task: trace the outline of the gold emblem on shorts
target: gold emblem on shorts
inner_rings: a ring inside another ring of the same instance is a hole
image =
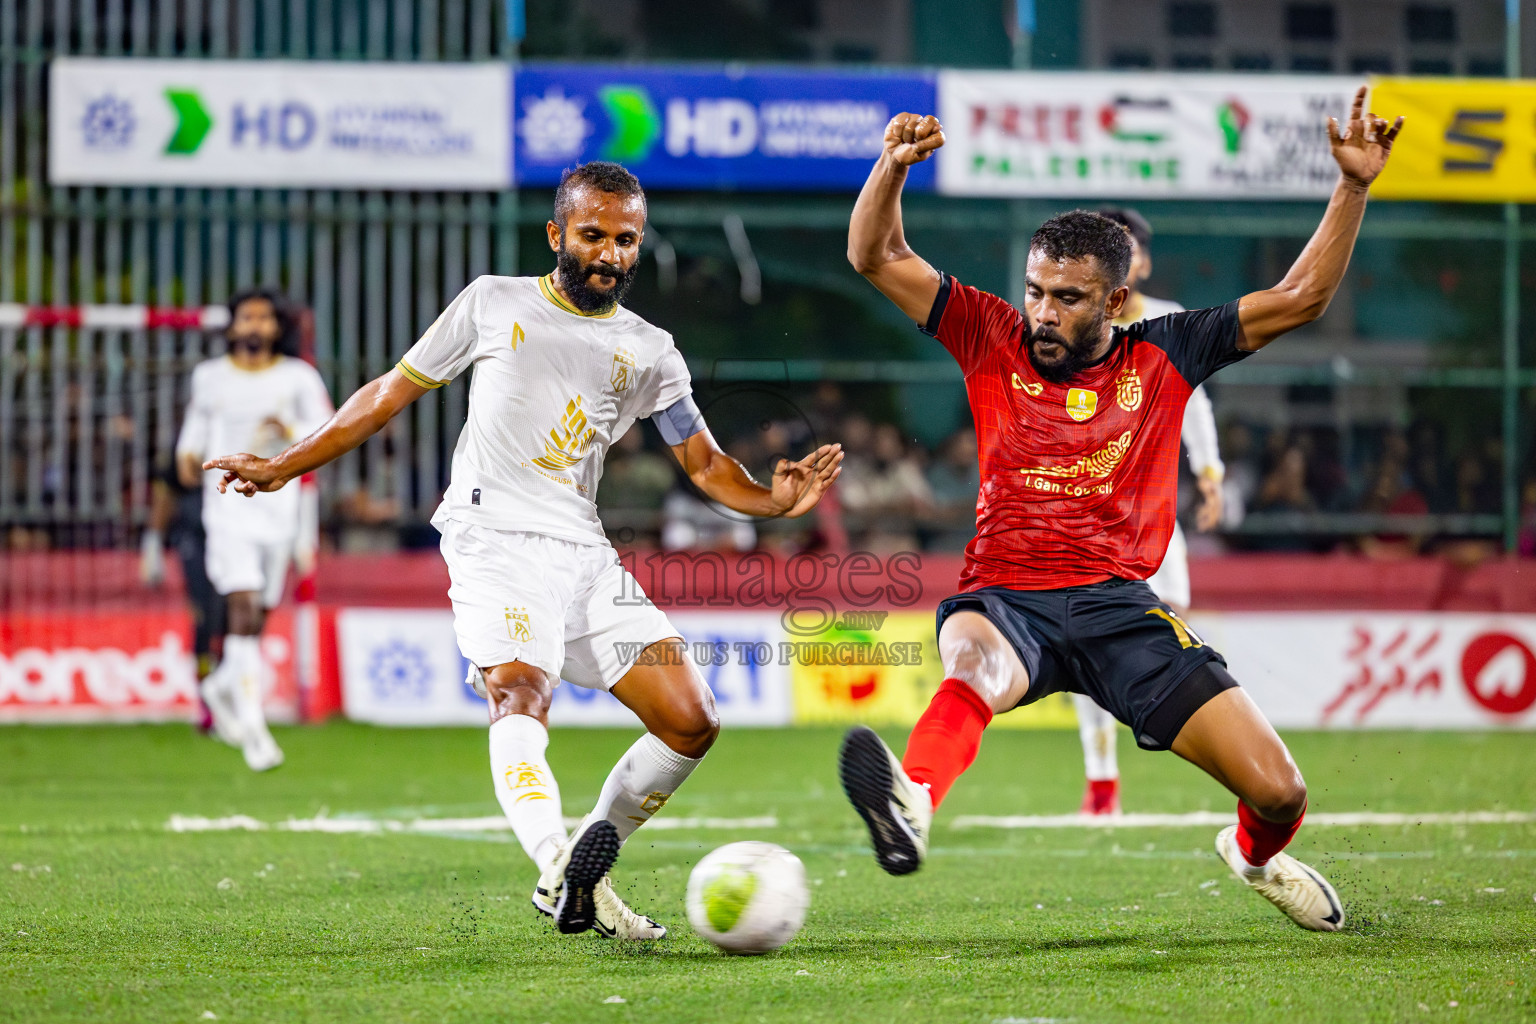
[[[629,388],[633,380],[636,369],[636,364],[634,355],[626,350],[618,349],[614,356],[611,382],[613,389],[617,392],[622,392]]]
[[[532,640],[529,616],[525,608],[504,608],[509,638],[517,642],[527,643]]]
[[[1079,388],[1069,388],[1065,405],[1069,417],[1075,421],[1082,422],[1092,417],[1096,413],[1097,395],[1095,391]]]
[[[1143,398],[1143,389],[1141,379],[1134,368],[1127,368],[1116,381],[1116,394],[1117,404],[1125,411],[1135,411],[1140,405]]]

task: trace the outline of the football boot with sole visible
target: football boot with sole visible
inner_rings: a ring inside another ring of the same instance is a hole
[[[602,937],[630,940],[652,940],[664,938],[667,934],[667,929],[652,919],[633,911],[616,894],[609,878],[605,876],[594,889],[595,912],[592,930]],[[542,875],[531,901],[537,911],[551,918],[555,917],[555,906],[559,894],[558,886],[553,890],[545,888],[546,884],[555,884]]]
[[[900,762],[873,730],[857,725],[845,735],[839,758],[839,774],[846,794],[868,827],[878,864],[891,875],[908,874],[918,870],[926,856],[933,813],[932,802],[927,789],[908,778]]]
[[[1337,931],[1343,924],[1344,912],[1336,891],[1321,875],[1308,866],[1284,853],[1278,853],[1260,870],[1251,869],[1244,858],[1236,840],[1237,826],[1229,826],[1218,834],[1215,845],[1218,853],[1240,880],[1270,901],[1302,928],[1315,931]]]
[[[617,858],[621,843],[613,825],[604,819],[585,824],[569,837],[548,869],[542,872],[531,901],[538,911],[552,917],[561,933],[574,934],[593,928],[597,920],[598,908],[597,891],[606,881],[608,871]],[[614,902],[624,905],[613,895]]]

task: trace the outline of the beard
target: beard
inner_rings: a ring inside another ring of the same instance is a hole
[[[275,343],[254,332],[245,332],[241,333],[232,333],[227,336],[228,347],[233,352],[240,352],[251,355],[260,355],[272,351],[275,347]]]
[[[585,314],[605,312],[623,301],[634,281],[639,264],[638,260],[627,270],[599,261],[583,264],[575,254],[567,249],[562,239],[561,247],[557,250],[557,267],[561,286],[574,305]],[[616,283],[606,290],[595,287],[590,283],[590,276],[595,273],[612,278]]]
[[[1037,326],[1030,332],[1027,353],[1033,367],[1039,376],[1052,383],[1063,383],[1098,360],[1093,353],[1102,337],[1106,315],[1101,308],[1093,318],[1074,331],[1070,339],[1049,327]],[[1036,351],[1039,342],[1052,342],[1062,348],[1062,355],[1053,361],[1044,361]]]

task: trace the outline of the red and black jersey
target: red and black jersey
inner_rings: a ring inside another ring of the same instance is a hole
[[[1144,579],[1158,570],[1175,522],[1178,459],[1183,411],[1192,390],[1215,371],[1248,355],[1236,347],[1241,335],[1236,300],[1220,307],[1176,313],[1113,330],[1115,342],[1107,357],[1060,385],[1037,375],[1026,351],[1026,317],[1003,299],[962,284],[946,274],[924,330],[944,344],[963,369],[977,436],[981,483],[977,507],[977,535],[968,546],[961,591],[997,586],[1023,590],[1047,590],[1098,582],[1111,578]]]

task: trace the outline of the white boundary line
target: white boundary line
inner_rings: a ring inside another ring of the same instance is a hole
[[[400,820],[363,817],[331,817],[324,815],[300,819],[294,817],[270,824],[243,814],[214,818],[176,814],[164,826],[165,830],[180,833],[246,831],[277,831],[343,834],[415,833],[420,834],[455,834],[511,831],[511,825],[504,816]],[[778,826],[778,819],[772,815],[742,818],[692,817],[655,819],[647,823],[647,831],[684,830],[727,830],[770,829]],[[564,820],[567,827],[579,825],[581,818],[569,818]]]
[[[273,830],[306,833],[355,834],[403,833],[432,835],[507,832],[512,827],[504,816],[445,818],[387,819],[362,816],[331,817],[326,814],[267,823],[243,814],[215,818],[174,814],[163,828],[178,833]],[[1097,829],[1228,826],[1235,823],[1235,815],[1222,812],[1202,811],[1179,814],[1161,814],[1009,816],[962,815],[947,824],[954,830],[986,828],[1008,830],[1087,828]],[[1536,811],[1471,811],[1467,812],[1381,813],[1319,813],[1306,816],[1308,826],[1337,827],[1520,824],[1536,824]],[[778,828],[776,815],[750,817],[660,817],[647,822],[646,831],[757,830]],[[580,818],[567,818],[566,827],[578,825]]]
[[[1153,814],[1143,813],[1102,816],[1083,815],[1007,816],[962,815],[948,823],[952,829],[989,828],[1012,830],[1078,828],[1102,829],[1205,826],[1228,826],[1236,823],[1235,813],[1201,811],[1179,814]],[[1514,811],[1503,812],[1473,811],[1442,813],[1320,813],[1307,815],[1304,825],[1338,827],[1536,823],[1536,812]]]

